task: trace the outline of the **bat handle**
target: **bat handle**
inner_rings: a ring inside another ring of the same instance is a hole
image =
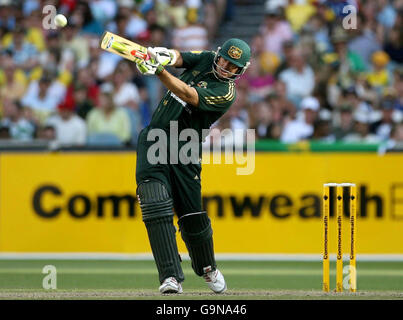
[[[131,52],[131,56],[132,55],[136,57],[147,61],[148,60],[151,58],[149,54],[147,53],[142,52],[137,50],[132,50]]]

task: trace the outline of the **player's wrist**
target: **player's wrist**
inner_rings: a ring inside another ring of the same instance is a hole
[[[163,65],[159,64],[157,67],[156,72],[155,70],[155,75],[157,75],[157,76],[161,74],[165,69]]]

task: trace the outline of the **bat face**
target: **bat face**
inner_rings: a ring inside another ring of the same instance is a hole
[[[100,44],[102,49],[119,55],[129,60],[133,61],[138,62],[138,59],[147,60],[149,59],[148,53],[146,48],[136,43],[119,36],[107,31],[102,35]]]

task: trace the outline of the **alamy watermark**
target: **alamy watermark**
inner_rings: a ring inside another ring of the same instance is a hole
[[[155,128],[149,130],[147,134],[147,142],[155,142],[148,147],[147,156],[147,161],[151,164],[197,164],[201,164],[201,142],[212,133],[211,138],[211,147],[204,151],[203,163],[209,164],[212,152],[213,164],[234,164],[234,162],[240,166],[236,171],[237,175],[248,175],[253,174],[255,167],[255,129],[249,129],[246,130],[238,129],[233,130],[229,129],[220,130],[216,128],[211,130],[207,129],[202,129],[201,138],[197,130],[189,128],[179,130],[178,121],[170,121],[169,134],[163,129]]]
[[[57,271],[55,266],[51,265],[47,265],[43,267],[42,272],[44,274],[48,274],[43,278],[42,285],[43,289],[47,290],[52,289],[57,289]]]
[[[57,10],[55,6],[51,5],[45,5],[43,8],[42,12],[45,16],[42,20],[42,25],[45,30],[53,29],[57,29],[57,27],[55,23],[55,17],[57,14]]]
[[[343,18],[342,22],[342,25],[344,29],[357,29],[357,8],[353,5],[348,5],[343,7],[343,14],[348,14]]]
[[[355,267],[350,265],[346,265],[343,269],[343,274],[347,274],[348,275],[343,278],[343,288],[347,290],[349,290],[351,289],[353,285],[352,280],[352,275],[356,276],[356,269]]]

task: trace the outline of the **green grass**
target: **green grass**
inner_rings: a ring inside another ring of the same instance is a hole
[[[321,262],[281,261],[219,261],[219,267],[225,276],[229,291],[224,295],[215,295],[210,293],[202,279],[193,274],[189,261],[183,261],[183,267],[186,279],[183,285],[185,294],[178,296],[161,296],[158,292],[158,275],[153,261],[118,261],[78,260],[0,260],[0,299],[218,299],[357,299],[403,299],[403,262],[357,262],[358,286],[358,293],[354,294],[348,293],[321,293],[322,271]],[[43,278],[47,275],[41,273],[44,265],[54,265],[57,269],[57,290],[43,290],[42,285]],[[335,272],[334,267],[331,271],[331,286],[335,285]]]

